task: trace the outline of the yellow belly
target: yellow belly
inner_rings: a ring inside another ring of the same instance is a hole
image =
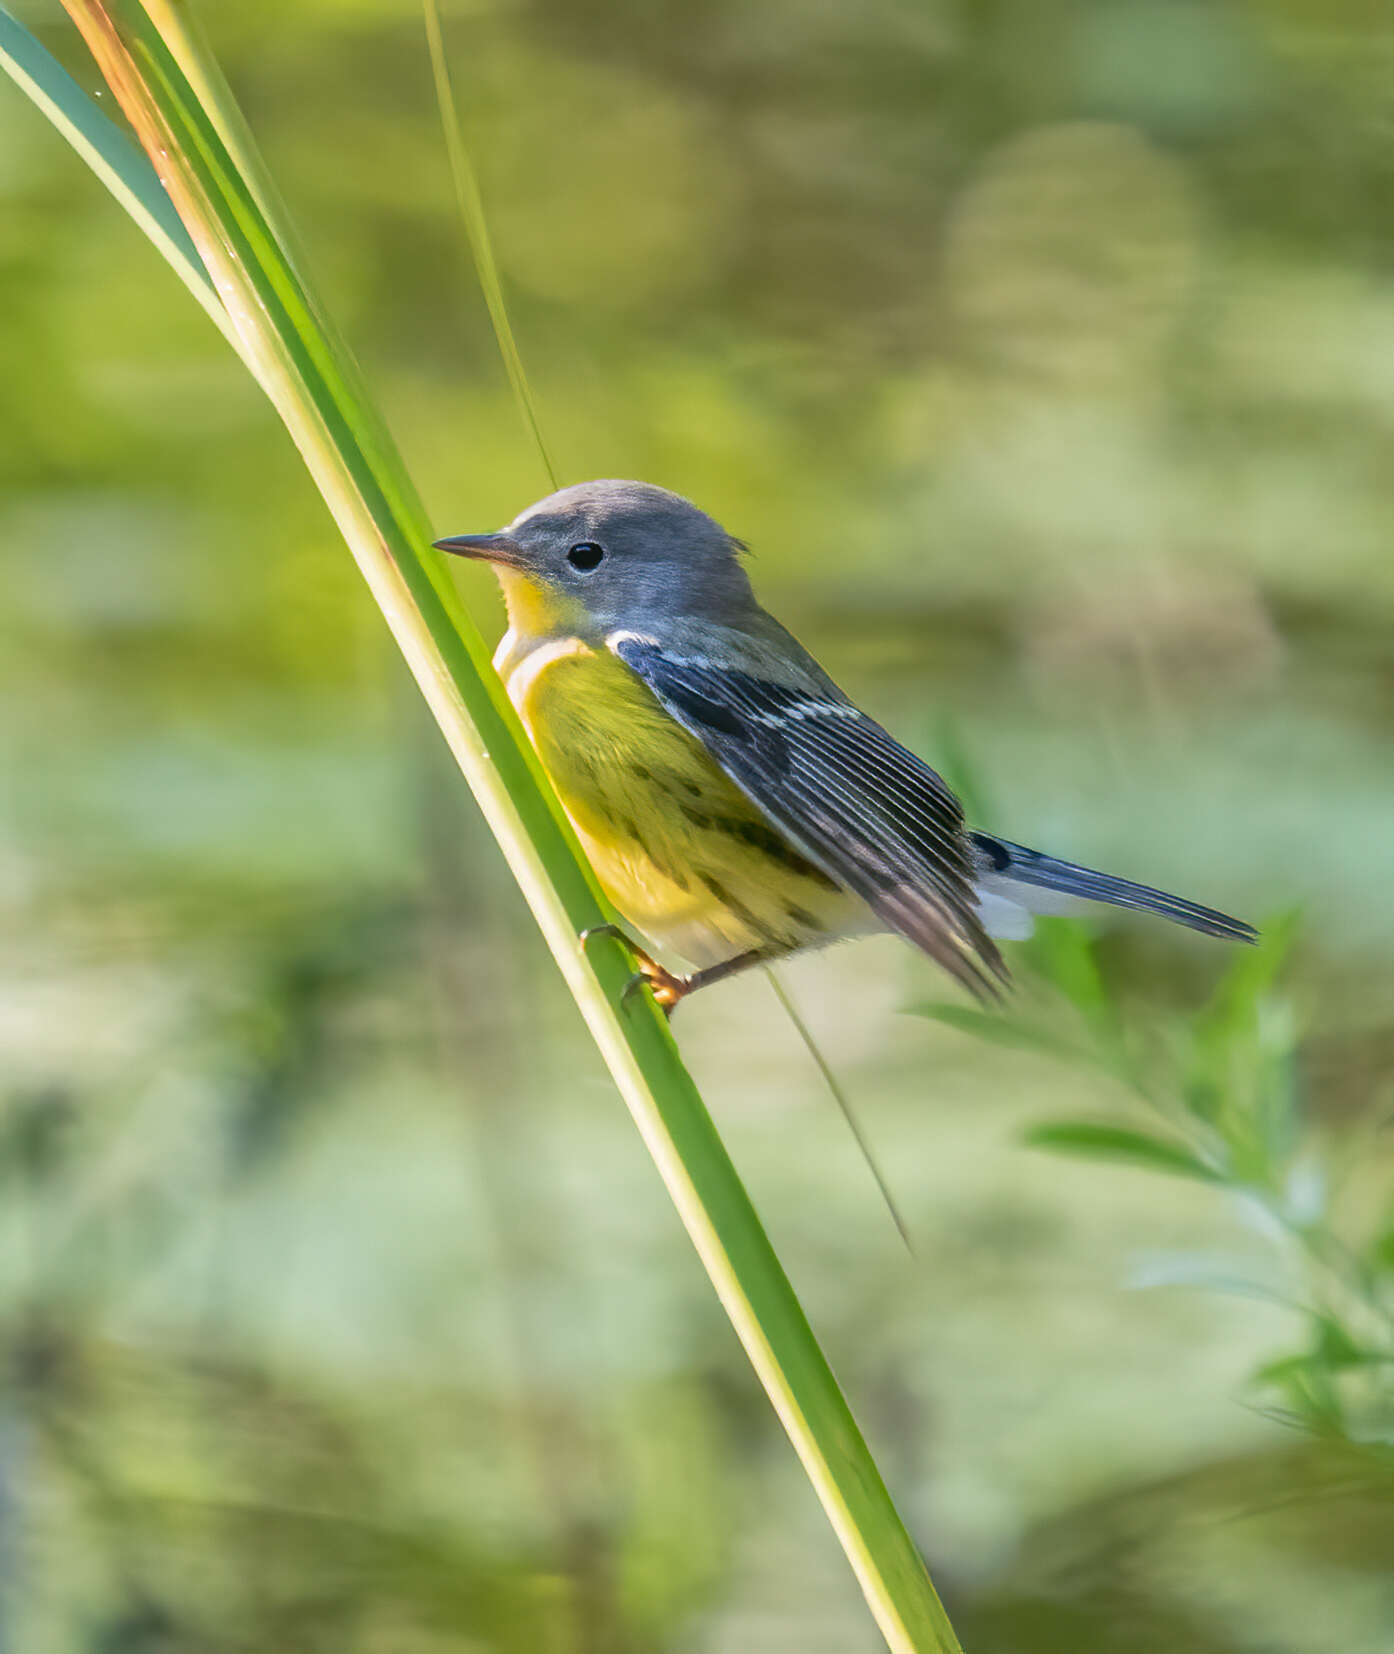
[[[547,643],[515,664],[506,682],[543,764],[615,908],[655,943],[701,968],[757,946],[778,953],[814,945],[858,927],[861,904],[810,864],[776,832],[697,741],[669,716],[642,681],[618,658],[572,640]]]

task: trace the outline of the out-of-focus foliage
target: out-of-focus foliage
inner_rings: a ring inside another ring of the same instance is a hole
[[[1125,1013],[1096,959],[1088,934],[1074,920],[1045,920],[1023,955],[1049,993],[1003,1017],[939,1002],[919,1007],[921,1015],[1007,1046],[1097,1068],[1119,1080],[1143,1106],[1139,1124],[1097,1120],[1046,1121],[1029,1127],[1025,1141],[1041,1148],[1201,1181],[1229,1194],[1262,1245],[1229,1255],[1162,1254],[1145,1261],[1134,1274],[1136,1286],[1199,1286],[1285,1303],[1303,1319],[1303,1347],[1265,1362],[1252,1375],[1256,1394],[1279,1419],[1352,1442],[1394,1446],[1394,1294],[1387,1213],[1353,1242],[1341,1233],[1340,1184],[1350,1165],[1386,1123],[1387,1110],[1364,1100],[1368,1130],[1330,1147],[1312,1142],[1302,1128],[1296,1007],[1273,986],[1293,942],[1293,921],[1274,921],[1254,952],[1241,952],[1203,1006],[1143,1030]]]
[[[1161,926],[1119,920],[1073,959],[1129,1038],[1107,1065],[1103,1013],[1054,1010],[1022,949],[1023,1004],[1074,1057],[1001,1048],[895,1010],[944,994],[923,963],[879,939],[805,962],[789,975],[883,1156],[919,1249],[910,1262],[800,1048],[759,985],[717,989],[684,1008],[679,1030],[973,1654],[1173,1649],[1376,1654],[1391,1643],[1389,1463],[1364,1410],[1348,1300],[1277,1301],[1330,1272],[1270,1274],[1271,1302],[1138,1281],[1275,1266],[1291,1233],[1223,1198],[1216,1180],[1048,1157],[1019,1144],[1042,1121],[1161,1132],[1132,1111],[1137,1084],[1176,1110],[1170,1142],[1209,1158],[1264,1119],[1241,1175],[1388,1281],[1394,960],[1393,571],[1394,155],[1384,8],[1316,0],[1005,0],[997,5],[519,3],[446,8],[452,63],[539,409],[564,476],[642,475],[692,494],[752,544],[757,585],[854,693],[927,755],[969,754],[1004,833],[1253,916],[1302,905],[1304,939],[1276,985],[1225,997],[1223,949]],[[23,1650],[870,1649],[861,1604],[513,894],[283,436],[205,318],[33,111],[0,86],[0,1353],[0,1628]],[[463,259],[418,12],[407,0],[205,7],[216,44],[443,531],[497,525],[543,488]],[[1317,1421],[1333,1373],[1341,1429],[1298,1434],[1274,1409]],[[1260,1107],[1300,1093],[1304,1134]],[[486,622],[498,611],[484,575],[463,574]],[[56,26],[49,42],[96,85]]]

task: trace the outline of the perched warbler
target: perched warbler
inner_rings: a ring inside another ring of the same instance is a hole
[[[754,964],[854,934],[889,929],[903,934],[977,994],[991,994],[1008,973],[993,939],[1029,936],[1033,913],[1064,911],[1080,898],[1154,912],[1215,937],[1253,941],[1254,929],[1223,914],[1141,885],[1040,854],[966,825],[960,803],[942,779],[846,697],[797,641],[757,603],[739,555],[745,548],[699,508],[669,491],[639,482],[606,479],[564,488],[526,509],[502,532],[442,539],[438,549],[492,563],[503,587],[510,622],[494,662],[611,901],[655,947],[686,960],[693,973],[680,976],[634,949],[661,1005]]]

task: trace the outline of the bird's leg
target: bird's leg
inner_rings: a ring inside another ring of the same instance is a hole
[[[780,950],[766,947],[756,947],[710,967],[697,971],[682,979],[685,994],[711,985],[778,956]]]
[[[687,980],[666,970],[620,926],[612,922],[606,922],[583,930],[579,939],[583,948],[599,937],[609,937],[621,941],[633,956],[639,968],[622,989],[621,1003],[627,1002],[632,995],[646,984],[651,987],[656,1001],[668,1016],[687,990]]]
[[[586,929],[579,938],[584,948],[596,937],[606,936],[621,940],[633,955],[639,969],[626,985],[621,997],[624,1002],[645,985],[650,987],[657,1002],[669,1017],[680,1000],[700,988],[708,986],[772,957],[773,950],[757,947],[711,967],[683,976],[671,972],[657,962],[618,925],[609,922]]]

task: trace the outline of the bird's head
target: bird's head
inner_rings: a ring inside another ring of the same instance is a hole
[[[748,580],[738,558],[743,548],[715,521],[682,497],[658,487],[636,481],[599,480],[566,487],[533,504],[498,533],[449,537],[435,542],[438,550],[490,562],[500,577],[515,629],[530,631],[575,630],[582,635],[602,635],[618,627],[650,632],[664,623],[687,619],[734,620],[754,603]]]

